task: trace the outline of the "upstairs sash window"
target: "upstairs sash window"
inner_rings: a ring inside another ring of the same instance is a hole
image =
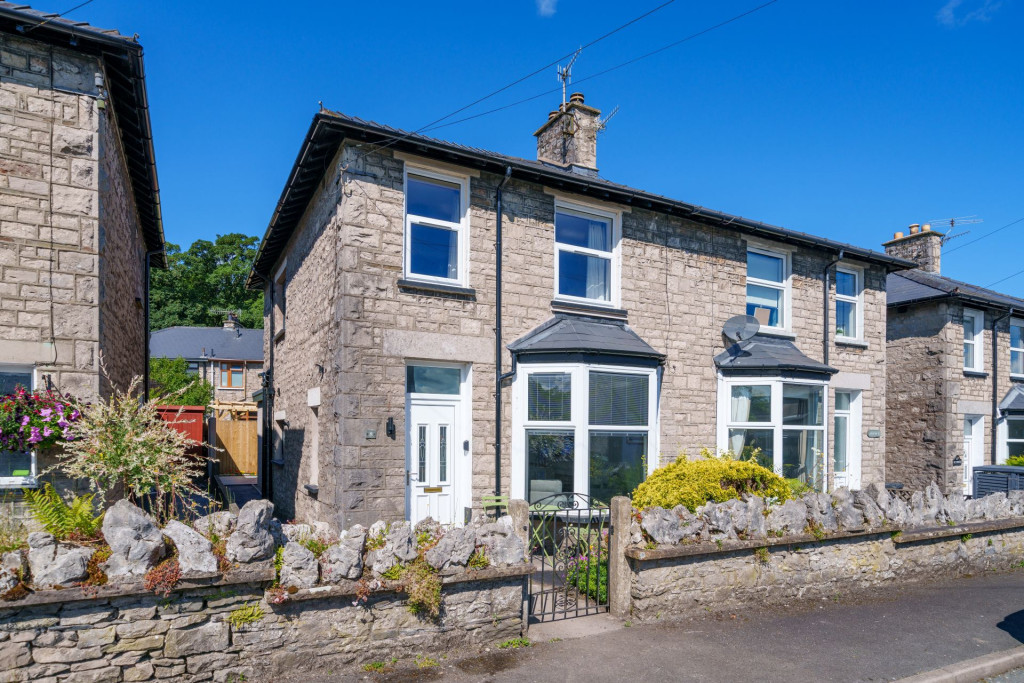
[[[861,328],[862,313],[862,272],[850,268],[838,267],[835,274],[836,303],[835,318],[835,334],[838,339],[860,340],[863,336]]]
[[[406,232],[405,269],[407,278],[459,285],[465,284],[468,241],[466,237],[465,222],[468,184],[466,180],[425,171],[409,170],[406,176]]]
[[[785,254],[750,248],[747,255],[746,314],[757,318],[762,326],[769,329],[786,330],[789,326],[787,304],[789,283],[790,279],[788,258]]]
[[[1010,374],[1015,376],[1024,377],[1024,322],[1015,320],[1010,326]]]
[[[967,371],[984,372],[984,351],[982,341],[984,317],[984,312],[968,309],[964,309],[962,320],[963,332],[963,369]]]
[[[616,261],[616,243],[614,219],[609,215],[599,215],[558,206],[555,213],[556,271],[556,297],[585,301],[602,305],[612,305],[615,298],[614,288]]]

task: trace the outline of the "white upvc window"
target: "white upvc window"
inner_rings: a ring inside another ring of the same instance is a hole
[[[1006,456],[1024,456],[1024,417],[1006,418]]]
[[[836,267],[835,280],[836,303],[835,318],[835,333],[837,341],[862,341],[864,337],[863,330],[863,286],[864,274],[862,269],[845,265],[841,265]]]
[[[0,450],[0,489],[21,488],[34,488],[37,484],[37,455],[35,451],[25,452]],[[31,366],[25,366],[6,364],[0,364],[0,397],[14,393],[19,386],[31,392],[35,387],[35,374]]]
[[[653,368],[578,363],[562,364],[520,364],[513,390],[513,413],[512,494],[533,504],[561,494],[582,493],[606,505],[616,495],[629,495],[657,465],[658,441],[658,371]]]
[[[1010,373],[1012,377],[1024,379],[1024,320],[1016,319],[1012,319],[1010,327]]]
[[[457,286],[468,286],[469,247],[468,224],[469,180],[467,176],[457,176],[407,164],[404,176],[405,198],[404,271],[406,279]]]
[[[763,329],[768,331],[789,332],[790,325],[791,279],[791,259],[789,253],[782,251],[773,251],[759,247],[749,246],[747,250],[746,314],[757,318]]]
[[[984,347],[983,340],[984,312],[977,310],[964,308],[962,317],[963,335],[963,368],[965,371],[984,372]]]
[[[720,379],[719,394],[718,444],[720,449],[732,451],[738,457],[747,458],[759,450],[757,461],[785,478],[798,480],[818,490],[824,490],[826,482],[826,415],[827,383],[777,378],[737,377]]]
[[[555,299],[612,307],[619,306],[620,260],[620,214],[556,199],[555,210],[555,244],[554,265]]]

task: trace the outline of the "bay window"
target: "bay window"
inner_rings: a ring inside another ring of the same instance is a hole
[[[757,453],[757,462],[788,478],[796,479],[819,490],[823,490],[825,479],[825,384],[769,379],[734,378],[722,381],[719,406],[719,446],[743,458],[748,458]]]
[[[965,371],[984,372],[983,326],[984,322],[984,312],[970,309],[964,309],[962,318],[963,334],[963,368]]]
[[[1007,435],[1007,456],[1024,456],[1024,417],[1010,418],[1006,419]]]
[[[1017,377],[1024,378],[1024,321],[1018,320],[1012,320],[1010,327],[1010,375]]]
[[[785,331],[789,328],[788,307],[790,279],[788,254],[750,247],[747,252],[746,314],[755,317],[764,329]]]
[[[555,217],[555,268],[556,298],[608,306],[615,305],[617,298],[618,258],[617,218],[615,214],[589,209],[585,210],[559,202],[556,206]]]
[[[582,493],[605,505],[616,495],[630,495],[656,465],[657,375],[654,368],[580,364],[521,364],[513,393],[513,493],[533,504],[557,494]]]
[[[863,312],[862,298],[863,294],[862,280],[863,276],[862,271],[851,267],[839,266],[836,270],[835,278],[836,300],[835,323],[835,333],[837,340],[859,340],[864,337],[861,329]]]
[[[468,239],[466,227],[468,200],[468,179],[421,169],[406,168],[405,193],[406,202],[404,267],[406,278],[459,286],[467,284],[466,270],[468,262]]]

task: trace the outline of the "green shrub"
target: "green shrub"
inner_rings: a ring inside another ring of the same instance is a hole
[[[738,499],[744,493],[754,494],[783,501],[790,499],[792,495],[790,488],[783,478],[752,460],[735,460],[729,452],[719,456],[704,448],[701,460],[688,460],[685,455],[670,464],[655,470],[633,493],[633,505],[640,509],[659,507],[669,509],[681,504],[692,512],[698,507],[708,502],[723,502],[730,499]]]
[[[100,531],[103,514],[95,515],[94,494],[78,496],[72,496],[69,503],[56,492],[49,482],[40,490],[25,489],[25,497],[30,513],[44,528],[49,533],[61,540],[72,538],[79,540],[87,540],[96,538]]]
[[[1007,458],[1006,465],[1011,466],[1024,467],[1024,455],[1015,455]]]
[[[796,478],[786,478],[785,481],[790,491],[791,497],[797,498],[808,492],[812,492],[816,490],[807,484]]]
[[[566,582],[577,590],[602,604],[607,604],[608,596],[608,559],[607,552],[602,550],[599,557],[592,555],[586,555],[569,559],[566,564]]]

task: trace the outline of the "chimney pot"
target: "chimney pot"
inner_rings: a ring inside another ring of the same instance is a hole
[[[931,229],[931,225],[927,223],[922,226],[922,231],[930,231]]]
[[[899,239],[903,237],[904,237],[904,233],[902,231],[898,231],[894,233],[894,239]]]
[[[576,102],[574,103],[584,104],[584,97],[583,93],[576,92],[571,94],[570,98],[570,102]]]
[[[549,113],[549,120],[553,120],[554,119],[559,115],[560,111],[558,110],[554,110]]]
[[[910,234],[916,234],[919,232],[919,228],[920,228],[919,224],[912,224],[909,226]]]

